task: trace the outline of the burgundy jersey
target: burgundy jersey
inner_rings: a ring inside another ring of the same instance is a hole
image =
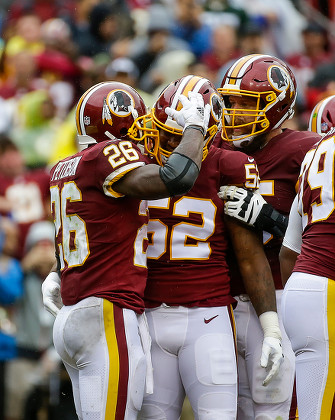
[[[148,202],[150,217],[148,228],[148,236],[149,242],[147,254],[148,260],[148,279],[145,294],[146,306],[153,307],[165,303],[169,305],[198,306],[223,306],[235,302],[230,293],[230,279],[226,256],[228,246],[227,233],[223,218],[223,208],[224,204],[217,194],[221,185],[229,184],[244,186],[248,188],[257,188],[259,182],[258,171],[253,158],[248,157],[243,153],[220,149],[212,146],[207,157],[203,162],[200,173],[191,191],[181,197],[168,198]]]
[[[143,311],[143,295],[147,276],[146,259],[146,225],[148,220],[147,209],[147,202],[121,195],[113,190],[113,184],[128,172],[144,164],[145,159],[135,145],[129,141],[116,140],[99,143],[61,161],[51,169],[50,185],[52,209],[56,231],[56,246],[61,262],[61,295],[65,305],[72,305],[89,296],[95,296],[104,298],[122,307],[129,308],[139,312]]]
[[[39,170],[32,170],[14,178],[8,178],[0,175],[0,196],[4,196],[11,204],[12,211],[10,215],[18,225],[19,229],[19,248],[16,257],[20,259],[23,257],[25,240],[29,229],[32,223],[47,219],[51,216],[47,211],[50,205],[50,199],[49,184],[50,176],[47,170],[41,169]]]
[[[335,137],[331,136],[321,140],[316,149],[310,151],[306,156],[303,163],[299,189],[298,211],[302,216],[303,231],[301,253],[298,258],[293,271],[297,271],[326,277],[335,280],[335,260],[334,256],[335,244],[335,192]]]
[[[320,140],[320,136],[314,132],[304,131],[296,131],[288,129],[284,129],[282,133],[271,139],[269,143],[263,148],[258,150],[251,154],[256,160],[260,176],[260,189],[259,191],[267,202],[282,214],[288,215],[296,193],[301,164],[307,151],[317,142]],[[279,259],[279,253],[282,240],[274,237],[267,232],[263,232],[263,240],[267,257],[269,261],[275,283],[276,289],[283,289],[281,278]],[[232,293],[235,295],[245,292],[242,280],[237,268],[237,265],[233,256],[230,256],[230,260],[232,279]]]

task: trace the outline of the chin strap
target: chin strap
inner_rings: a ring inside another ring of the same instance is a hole
[[[245,137],[241,139],[240,140],[238,136],[234,137],[236,138],[233,137],[233,145],[237,148],[242,148],[242,146],[241,145],[246,142],[248,142],[248,145],[253,141],[256,136],[253,136]]]
[[[90,145],[92,144],[96,144],[97,142],[93,137],[86,135],[77,135],[78,143],[80,147],[78,148],[81,150],[85,149],[86,148]]]

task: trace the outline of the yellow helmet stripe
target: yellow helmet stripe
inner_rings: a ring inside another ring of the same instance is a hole
[[[207,80],[198,76],[188,75],[190,76],[185,77],[185,78],[178,88],[172,103],[172,108],[179,110],[183,107],[182,106],[180,102],[178,103],[179,99],[179,95],[182,94],[187,97],[190,91],[199,92],[200,89]]]
[[[236,79],[241,69],[245,64],[247,62],[254,56],[256,55],[254,54],[252,55],[250,55],[243,57],[236,62],[235,63],[229,72],[229,78],[230,76],[229,84],[234,84],[236,83]]]
[[[243,76],[245,71],[249,66],[251,63],[260,58],[265,57],[263,58],[270,57],[269,55],[257,54],[250,54],[237,60],[233,66],[230,69],[227,74],[228,78],[227,84],[232,85],[240,85],[240,81],[239,78]]]
[[[326,101],[321,101],[315,106],[312,112],[311,117],[309,129],[311,131],[318,133],[318,128],[320,128],[320,122],[322,114],[323,109],[325,104],[323,103]],[[319,110],[322,108],[322,111]]]
[[[330,100],[334,99],[335,95],[332,95],[322,100],[318,103],[315,106],[311,114],[310,120],[309,123],[309,130],[317,133],[321,134],[321,127],[322,115],[326,106]]]

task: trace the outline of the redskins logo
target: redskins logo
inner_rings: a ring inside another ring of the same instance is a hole
[[[220,122],[222,118],[222,113],[223,103],[221,99],[217,94],[213,94],[211,97],[211,112],[213,117],[216,122]]]
[[[131,114],[135,106],[135,102],[132,96],[127,92],[123,90],[117,89],[119,90],[114,90],[110,92],[104,102],[102,114],[102,120],[104,124],[106,120],[112,126],[112,115],[115,115],[119,117],[125,117]]]
[[[287,90],[291,84],[292,83],[289,75],[287,71],[282,67],[280,67],[276,65],[272,66],[268,69],[268,78],[269,82],[274,89],[281,92]]]

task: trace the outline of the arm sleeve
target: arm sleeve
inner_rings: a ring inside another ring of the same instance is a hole
[[[302,240],[302,231],[303,233],[302,224],[302,220],[301,216],[298,211],[298,196],[297,194],[292,204],[289,216],[289,220],[288,225],[283,241],[282,245],[286,247],[299,254],[300,254],[301,250]]]

